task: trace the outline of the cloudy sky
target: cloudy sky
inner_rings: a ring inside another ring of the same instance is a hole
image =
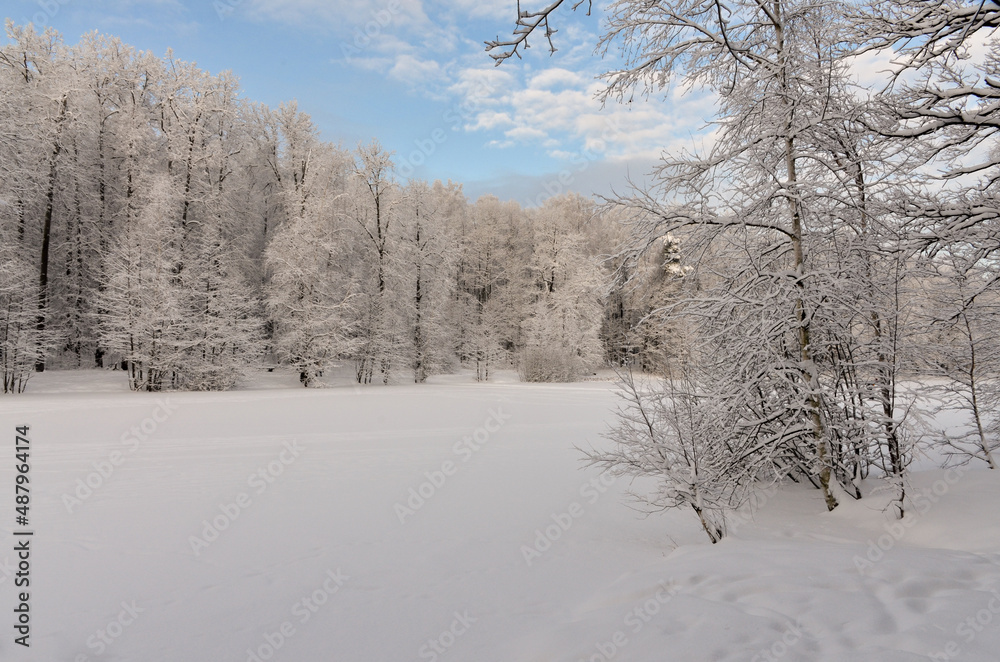
[[[177,59],[192,61],[212,73],[230,69],[240,78],[247,97],[273,105],[293,99],[312,117],[326,139],[349,147],[376,137],[395,154],[401,175],[463,182],[470,198],[489,192],[529,205],[567,188],[586,194],[624,188],[626,177],[640,181],[663,149],[692,147],[712,110],[708,100],[671,93],[670,98],[642,99],[602,107],[594,97],[601,85],[596,76],[613,64],[594,53],[603,20],[598,2],[588,17],[585,4],[576,12],[561,8],[555,19],[557,53],[550,55],[544,43],[535,39],[525,57],[496,67],[482,46],[485,40],[511,35],[516,11],[515,0],[375,0],[368,2],[325,0],[5,0],[4,15],[17,23],[53,26],[72,44],[88,30],[116,35],[136,47],[162,55],[171,47]],[[548,0],[524,0],[525,7],[543,6]]]

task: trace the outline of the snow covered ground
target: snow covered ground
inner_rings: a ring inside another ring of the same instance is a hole
[[[576,445],[598,444],[616,401],[610,382],[525,386],[502,374],[501,383],[478,385],[464,375],[421,386],[297,388],[294,375],[270,372],[246,390],[226,393],[133,394],[118,373],[93,372],[38,375],[25,395],[0,399],[0,434],[8,439],[0,464],[0,532],[0,659],[45,662],[95,660],[245,662],[254,660],[392,662],[420,659],[459,662],[786,660],[821,661],[1000,660],[1000,479],[986,471],[914,473],[911,514],[902,524],[889,521],[880,509],[888,498],[877,493],[826,514],[819,492],[795,486],[767,496],[752,515],[739,519],[734,536],[712,547],[688,512],[640,518],[620,496],[628,485],[582,470]],[[31,649],[14,645],[13,452],[15,425],[31,425],[32,466]]]

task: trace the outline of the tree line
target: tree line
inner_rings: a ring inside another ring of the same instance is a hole
[[[614,276],[605,254],[621,240],[622,229],[588,199],[570,195],[551,199],[535,210],[489,196],[470,203],[457,183],[402,181],[395,175],[392,155],[375,142],[349,149],[322,140],[309,117],[290,102],[273,109],[244,98],[232,73],[212,75],[172,56],[158,57],[94,32],[70,47],[53,31],[6,23],[7,42],[0,50],[0,365],[4,392],[22,392],[32,373],[50,367],[124,369],[133,390],[232,388],[247,371],[280,364],[294,367],[305,386],[317,385],[330,366],[350,364],[358,382],[423,379],[467,365],[484,381],[495,368],[515,366],[527,380],[569,380],[627,353],[653,363],[666,347],[657,334],[632,330],[652,306],[621,288],[610,298]]]

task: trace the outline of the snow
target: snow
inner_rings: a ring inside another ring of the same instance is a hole
[[[882,512],[890,500],[875,481],[865,485],[867,497],[826,514],[819,491],[795,485],[764,495],[754,511],[740,515],[731,538],[710,546],[692,513],[680,512],[640,517],[621,495],[629,486],[581,469],[579,446],[598,445],[617,401],[612,383],[601,381],[560,385],[527,385],[501,373],[501,383],[476,384],[468,374],[438,378],[420,386],[297,388],[297,375],[279,371],[260,376],[244,390],[221,393],[128,393],[121,372],[50,372],[34,377],[26,394],[0,399],[0,429],[12,439],[15,425],[32,425],[32,648],[16,647],[9,616],[0,622],[0,660],[186,660],[503,661],[700,660],[995,660],[1000,646],[1000,533],[996,518],[1000,479],[986,470],[916,472],[910,482],[911,505],[905,528]],[[13,513],[1,519],[0,569],[13,562]],[[12,577],[0,570],[0,608],[9,615],[14,607]],[[212,519],[226,525],[216,539],[191,547]],[[0,459],[0,486],[13,484],[12,451]],[[64,499],[89,479],[98,488],[68,508]]]

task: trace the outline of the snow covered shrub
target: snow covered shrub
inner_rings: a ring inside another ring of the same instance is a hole
[[[567,382],[577,380],[583,372],[599,364],[603,353],[599,337],[601,313],[600,301],[593,289],[566,285],[540,297],[533,307],[532,315],[523,325],[525,344],[516,357],[519,374],[522,381],[539,382]]]
[[[605,436],[615,444],[612,450],[586,452],[587,463],[618,475],[657,478],[657,487],[649,493],[632,492],[632,496],[653,511],[675,508],[691,508],[697,515],[702,526],[712,543],[718,542],[726,534],[726,514],[738,508],[748,500],[754,483],[764,466],[754,433],[738,425],[731,415],[732,405],[724,396],[709,393],[688,374],[677,380],[652,379],[638,384],[630,371],[620,373],[620,394],[625,404],[618,409],[617,422]]]
[[[521,382],[569,382],[574,381],[580,377],[583,367],[582,362],[573,349],[556,345],[534,345],[526,348],[518,354],[517,363],[518,372]]]

